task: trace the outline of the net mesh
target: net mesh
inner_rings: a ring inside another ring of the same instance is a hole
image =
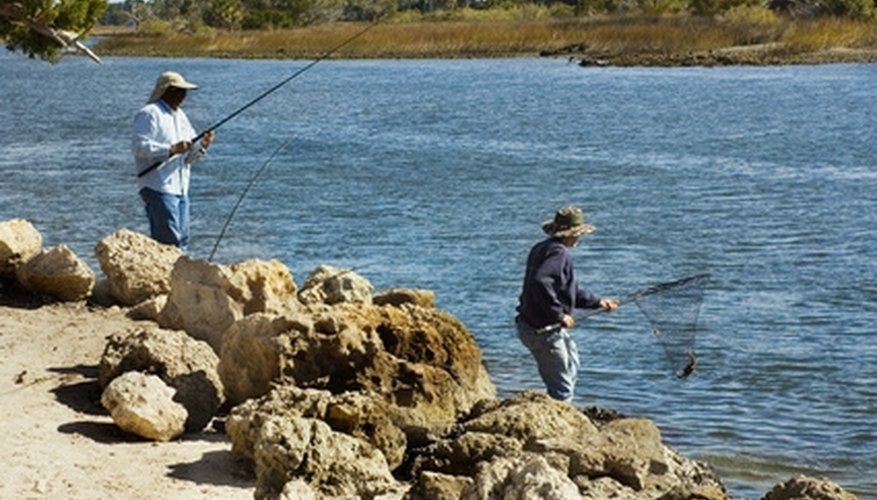
[[[663,283],[634,293],[624,298],[621,302],[634,302],[649,322],[653,333],[663,349],[677,377],[686,378],[691,375],[696,367],[695,340],[698,319],[705,289],[710,279],[710,274],[702,274],[671,282]]]

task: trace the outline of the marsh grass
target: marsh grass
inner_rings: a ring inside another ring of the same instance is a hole
[[[644,54],[676,54],[708,51],[759,44],[781,44],[788,53],[836,48],[877,49],[877,30],[874,23],[837,19],[788,20],[762,11],[737,12],[714,18],[685,16],[574,17],[541,8],[531,12],[513,11],[491,16],[463,9],[453,14],[428,18],[395,18],[381,22],[332,56],[336,58],[415,58],[504,57],[543,54],[588,53],[598,55]],[[116,34],[104,37],[96,49],[107,55],[134,55],[257,58],[286,58],[309,59],[322,56],[369,25],[364,23],[337,23],[287,30],[253,31],[214,31],[196,34],[165,33],[160,36],[145,36],[141,34]]]

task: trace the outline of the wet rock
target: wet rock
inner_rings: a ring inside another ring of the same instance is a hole
[[[776,485],[764,496],[762,500],[855,500],[857,497],[845,490],[837,484],[825,478],[817,478],[801,475],[799,475]]]
[[[101,240],[95,247],[95,255],[108,281],[111,295],[121,305],[132,306],[159,295],[170,293],[170,275],[175,262],[183,255],[182,251],[174,246],[162,244],[143,234],[125,229],[121,229]]]
[[[174,401],[183,405],[187,411],[186,430],[199,431],[207,425],[224,400],[224,390],[217,371],[218,357],[206,343],[193,339],[183,332],[151,328],[127,331],[110,336],[99,364],[99,380],[102,387],[106,387],[116,378],[127,372],[136,371],[155,375],[175,389]]]
[[[42,246],[42,236],[30,222],[23,219],[13,219],[0,222],[0,276],[14,276],[16,269],[32,257],[40,253]]]
[[[53,248],[45,250],[31,258],[17,268],[16,275],[19,283],[32,292],[51,296],[62,301],[76,301],[83,300],[90,296],[95,283],[95,272],[66,245],[60,245]]]
[[[113,380],[105,389],[101,398],[101,403],[110,413],[117,426],[127,432],[155,441],[170,441],[183,433],[187,416],[185,408],[173,400],[174,390],[166,385],[159,377],[138,372],[128,372]]]

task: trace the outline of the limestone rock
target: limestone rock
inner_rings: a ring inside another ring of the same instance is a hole
[[[763,498],[763,500],[855,500],[856,496],[845,490],[837,484],[825,478],[817,478],[801,475],[799,475],[775,486]]]
[[[332,305],[344,302],[352,303],[371,304],[373,287],[370,282],[358,274],[348,269],[341,269],[326,265],[321,265],[316,268],[307,278],[299,294],[299,300],[305,304],[312,304],[323,303]]]
[[[399,306],[356,306],[346,305],[336,307],[346,328],[339,336],[348,339],[358,339],[359,344],[337,344],[343,349],[336,355],[356,352],[355,356],[348,356],[346,364],[352,368],[342,373],[349,379],[341,386],[350,389],[363,389],[386,395],[388,401],[400,407],[414,409],[425,417],[424,423],[454,420],[458,416],[467,412],[480,400],[495,398],[496,390],[483,363],[481,351],[472,334],[457,318],[444,311],[407,304]],[[347,349],[354,345],[357,349]]]
[[[159,295],[146,300],[130,308],[126,315],[133,320],[149,320],[157,323],[160,314],[167,304],[168,295]]]
[[[372,446],[359,439],[334,431],[324,422],[314,419],[287,416],[283,418],[268,417],[259,429],[254,451],[255,470],[257,479],[256,498],[267,498],[276,496],[291,479],[303,479],[322,496],[332,498],[370,498],[398,487],[390,472],[383,455]]]
[[[319,500],[317,493],[308,483],[302,480],[297,479],[287,482],[284,486],[278,500]]]
[[[42,236],[30,222],[23,219],[13,219],[0,222],[0,276],[12,276],[18,267],[32,257],[40,253],[42,246]]]
[[[419,289],[397,288],[384,291],[372,298],[375,305],[385,305],[400,306],[403,304],[411,304],[426,308],[431,308],[435,307],[435,294],[432,290]]]
[[[478,470],[474,486],[465,491],[473,498],[550,498],[623,498],[641,500],[684,498],[728,500],[724,488],[708,467],[683,458],[663,445],[657,427],[647,419],[619,418],[597,425],[573,406],[553,400],[545,394],[527,391],[502,401],[485,401],[475,406],[470,415],[433,443],[422,448],[412,462],[414,475],[429,471],[472,477],[472,470]],[[533,479],[541,474],[545,476],[560,474],[566,479],[551,479],[547,485]],[[567,489],[574,484],[578,492],[574,496]],[[554,471],[549,473],[544,470],[546,464]]]
[[[475,481],[463,491],[460,500],[476,500],[488,498],[512,498],[550,500],[574,500],[581,497],[576,484],[566,475],[549,465],[544,458],[537,455],[528,455],[515,458],[503,458],[490,462],[483,463],[476,474]]]
[[[170,292],[167,302],[158,319],[159,324],[166,328],[184,330],[196,339],[207,341],[217,353],[221,352],[223,334],[234,322],[248,315],[260,312],[280,314],[296,310],[299,306],[296,296],[296,287],[289,269],[278,260],[267,261],[251,260],[227,266],[183,257],[176,262],[170,277]]]
[[[61,245],[43,251],[18,267],[16,273],[19,283],[32,292],[51,296],[63,301],[77,301],[86,299],[91,293],[95,283],[95,274],[89,266],[83,261],[66,245]]]
[[[174,400],[185,406],[188,416],[185,429],[197,432],[206,426],[224,400],[223,386],[217,371],[218,357],[206,343],[193,339],[183,332],[153,328],[131,330],[110,336],[100,361],[99,370],[99,380],[102,387],[106,387],[115,378],[127,372],[138,371],[155,375],[176,390]]]
[[[459,500],[465,489],[473,485],[474,481],[469,477],[444,474],[426,471],[416,477],[413,485],[404,498],[407,500]]]
[[[184,253],[176,247],[159,243],[146,235],[125,229],[121,229],[100,241],[95,248],[95,254],[102,270],[107,277],[112,295],[119,304],[133,306],[153,297],[170,292],[170,274],[174,264]]]
[[[308,317],[281,317],[260,313],[256,313],[239,320],[230,327],[223,336],[218,372],[223,382],[228,400],[233,405],[265,395],[271,390],[272,384],[278,380],[285,365],[285,356],[292,351],[291,339],[298,335],[290,332],[307,332],[312,328]]]
[[[298,388],[287,384],[276,388],[264,397],[249,401],[234,408],[227,419],[226,428],[232,442],[234,453],[254,460],[259,430],[269,418],[312,418],[321,420],[331,427],[333,431],[341,432],[369,443],[382,453],[388,466],[393,469],[402,463],[407,443],[405,434],[396,423],[405,421],[399,410],[387,404],[379,396],[360,393],[349,393],[334,395],[326,391]]]
[[[224,334],[229,346],[220,351],[220,374],[227,385],[230,400],[236,402],[265,394],[277,377],[284,376],[282,383],[328,390],[333,393],[364,391],[382,395],[388,403],[409,410],[410,424],[453,421],[458,415],[466,413],[478,400],[495,397],[495,389],[483,365],[480,349],[471,334],[456,318],[442,311],[404,304],[400,307],[345,304],[324,310],[304,309],[299,314],[276,318],[254,316],[238,322]]]
[[[174,390],[166,385],[157,376],[144,374],[139,372],[127,372],[108,385],[102,394],[101,403],[110,413],[114,421],[122,430],[156,441],[169,441],[183,434],[187,413],[183,406],[173,401]]]

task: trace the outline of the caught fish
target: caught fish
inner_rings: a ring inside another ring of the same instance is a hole
[[[685,367],[677,374],[677,378],[683,379],[688,378],[695,370],[697,365],[697,361],[693,352],[688,352],[689,360]]]

